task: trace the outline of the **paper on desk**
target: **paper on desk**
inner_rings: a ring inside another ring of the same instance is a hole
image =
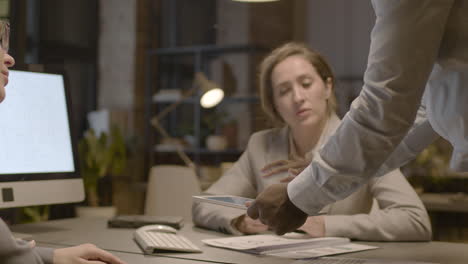
[[[379,248],[378,247],[360,244],[352,243],[345,244],[325,247],[314,248],[308,249],[291,249],[288,251],[279,252],[275,253],[270,253],[266,252],[265,255],[297,259],[319,257],[333,255],[348,253],[373,249]]]
[[[378,248],[376,247],[351,243],[348,238],[333,237],[317,238],[287,238],[283,236],[269,235],[251,235],[249,236],[244,236],[214,239],[210,239],[202,240],[202,242],[211,246],[236,250],[251,253],[289,258],[306,258],[330,255],[345,253],[364,250]]]

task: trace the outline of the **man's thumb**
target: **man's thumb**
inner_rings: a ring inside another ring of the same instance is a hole
[[[247,210],[247,214],[250,218],[254,219],[254,220],[259,218],[259,215],[258,208],[255,200],[248,208]]]

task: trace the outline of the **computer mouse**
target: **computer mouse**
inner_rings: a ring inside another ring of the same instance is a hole
[[[158,224],[153,224],[155,225],[147,225],[143,227],[144,230],[148,232],[158,232],[169,233],[173,233],[173,234],[177,233],[177,229],[174,228],[170,226]]]

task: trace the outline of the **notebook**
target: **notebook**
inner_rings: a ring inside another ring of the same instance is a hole
[[[250,253],[288,258],[298,259],[318,257],[373,249],[378,247],[354,243],[351,243],[349,238],[335,237],[313,238],[303,238],[307,236],[301,234],[297,234],[291,233],[286,236],[266,235],[260,235],[240,236],[224,238],[201,240],[207,245]]]

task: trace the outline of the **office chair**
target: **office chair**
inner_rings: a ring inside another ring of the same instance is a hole
[[[196,195],[201,193],[200,185],[197,177],[192,168],[186,166],[174,165],[158,165],[152,167],[150,171],[147,189],[145,205],[145,215],[168,216],[182,216],[186,220],[191,220],[192,195]]]

